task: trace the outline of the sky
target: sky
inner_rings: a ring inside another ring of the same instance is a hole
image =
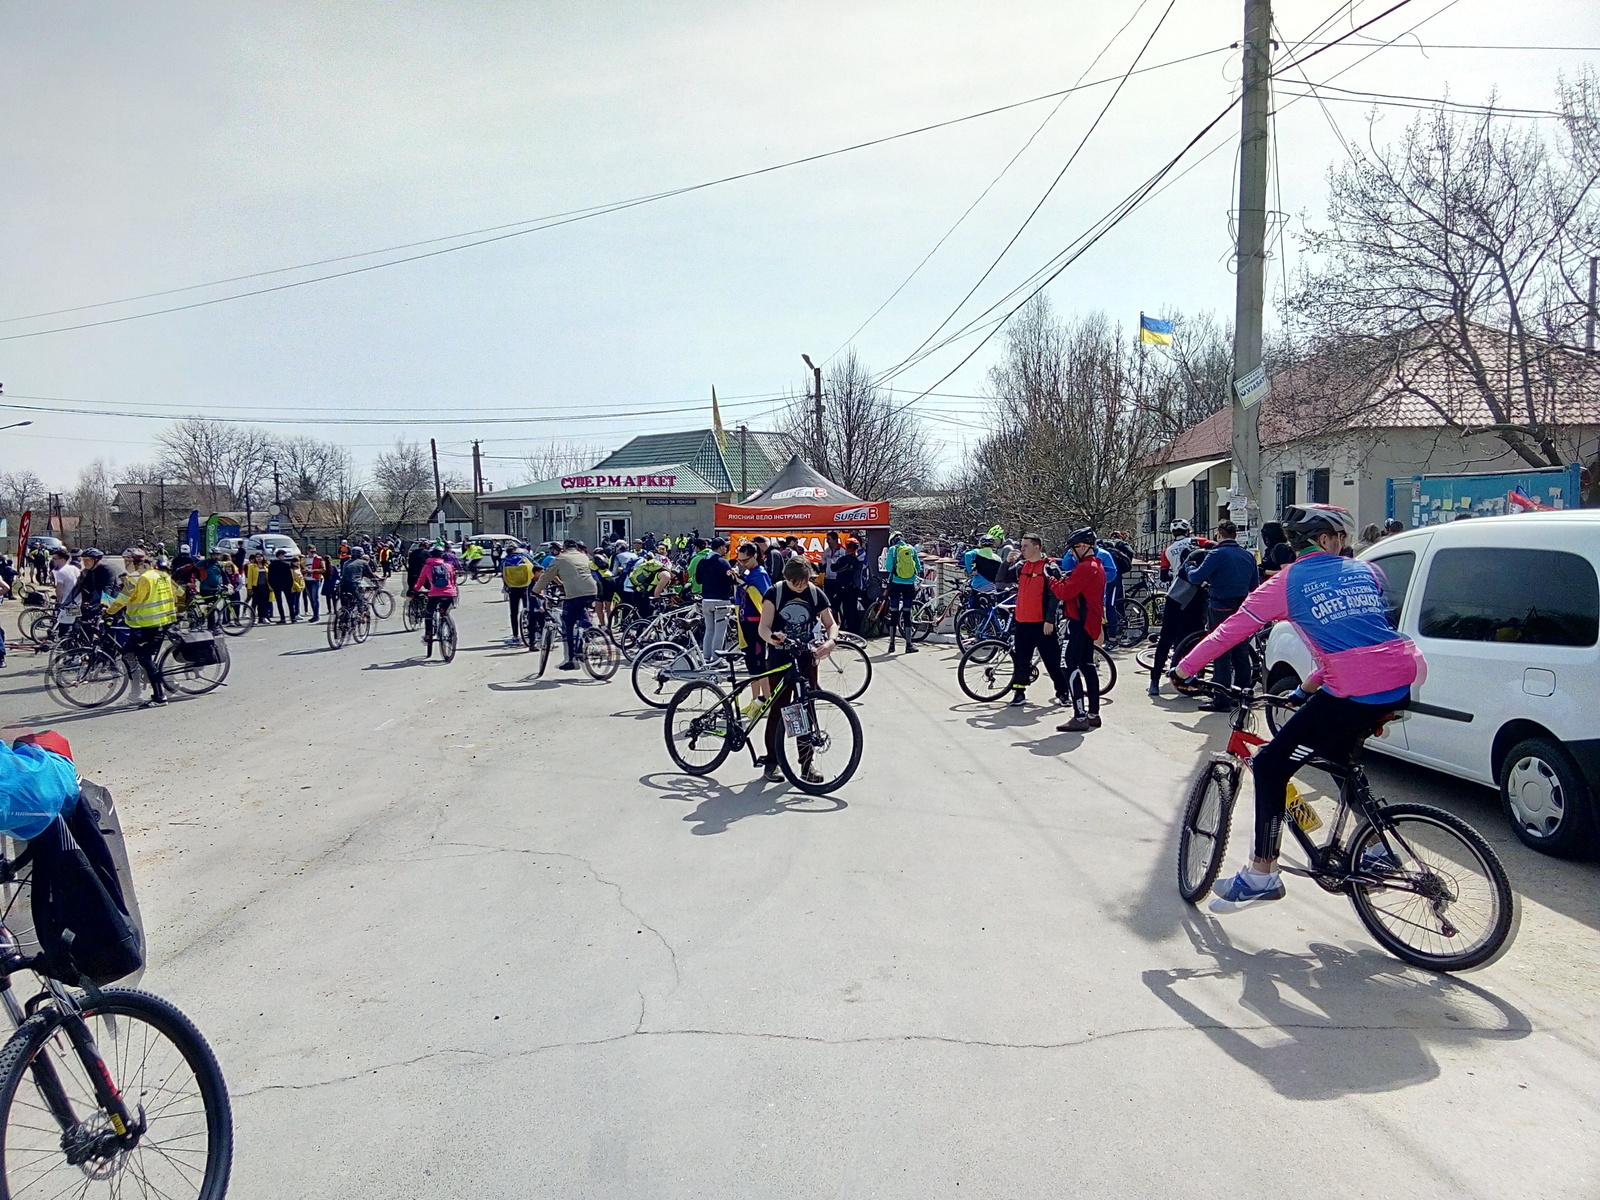
[[[0,155],[7,164],[5,237],[0,238],[0,376],[5,402],[74,412],[0,411],[32,426],[0,432],[0,470],[31,469],[62,489],[90,459],[146,460],[165,413],[236,417],[341,442],[364,464],[396,438],[438,439],[447,470],[470,474],[470,440],[482,439],[486,477],[503,487],[526,477],[520,457],[550,442],[613,448],[637,433],[708,426],[713,385],[727,426],[770,427],[783,396],[804,386],[803,352],[822,362],[848,344],[875,371],[897,365],[928,338],[992,264],[1075,152],[1071,165],[962,313],[977,314],[1035,272],[1195,136],[1236,95],[1243,4],[1218,0],[937,0],[604,2],[153,3],[26,1],[0,9]],[[1600,59],[1600,7],[1591,0],[1414,0],[1304,66],[1306,75],[1348,89],[1549,109],[1559,75]],[[1103,310],[1131,328],[1141,310],[1232,311],[1231,234],[1239,125],[1235,110],[1180,163],[1164,189],[1115,227],[1048,287],[1058,314]],[[1327,171],[1347,141],[1398,137],[1413,111],[1278,96],[1275,204],[1288,231],[1322,215]],[[284,273],[286,267],[495,227],[685,187],[957,118],[1100,79],[1104,85],[812,162],[402,264],[181,311],[50,333],[462,245],[469,237]],[[984,376],[1002,347],[979,333],[918,361],[891,380],[925,417],[943,463],[954,463],[982,429]],[[1279,62],[1307,54],[1395,3],[1278,2]],[[103,303],[270,270],[277,274],[106,307]],[[1268,268],[1276,292],[1299,259],[1289,236]],[[981,200],[907,284],[906,279],[982,194]],[[1456,46],[1558,46],[1591,50],[1460,49]]]

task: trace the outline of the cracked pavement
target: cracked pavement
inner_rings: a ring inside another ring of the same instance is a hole
[[[1179,902],[1173,884],[1174,822],[1191,774],[1224,725],[1122,679],[1097,734],[1057,735],[1055,709],[975,706],[957,691],[949,649],[881,662],[860,710],[867,741],[860,775],[836,797],[812,798],[768,784],[737,754],[709,780],[674,774],[655,713],[639,705],[626,682],[533,676],[533,656],[500,645],[504,611],[486,586],[465,591],[457,662],[423,666],[418,637],[387,621],[367,644],[328,654],[318,626],[263,629],[238,642],[228,688],[150,712],[61,713],[18,654],[0,677],[6,715],[67,733],[83,771],[111,788],[121,806],[152,949],[146,984],[188,1010],[217,1049],[235,1099],[237,1197],[1225,1196],[1264,1191],[1339,1196],[1590,1197],[1597,1191],[1597,868],[1540,858],[1515,843],[1487,792],[1377,760],[1371,770],[1380,791],[1448,806],[1474,822],[1499,849],[1525,904],[1517,943],[1497,965],[1452,979],[1409,969],[1374,947],[1345,900],[1293,879],[1285,903],[1218,921]]]

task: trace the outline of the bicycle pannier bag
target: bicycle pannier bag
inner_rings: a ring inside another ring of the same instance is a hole
[[[202,631],[179,631],[174,634],[177,642],[177,652],[184,662],[192,666],[203,666],[214,665],[220,662],[220,654],[215,636]]]
[[[18,861],[29,866],[27,881],[31,891],[31,914],[46,973],[71,986],[87,981],[103,986],[143,971],[144,938],[118,821],[108,792],[89,781],[81,782],[81,797],[64,818],[57,818],[39,837],[32,839]]]

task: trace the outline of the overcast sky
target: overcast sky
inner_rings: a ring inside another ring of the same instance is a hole
[[[5,237],[0,243],[0,319],[86,305],[514,222],[715,179],[1125,72],[1167,8],[1167,0],[855,0],[851,3],[449,2],[364,4],[25,2],[0,9],[0,152],[6,165]],[[364,462],[397,436],[436,438],[454,456],[482,437],[491,480],[516,482],[515,457],[550,439],[615,446],[637,432],[707,425],[713,384],[728,423],[769,424],[774,396],[801,385],[801,352],[822,360],[851,338],[1050,115],[1052,100],[837,157],[418,262],[146,319],[0,342],[5,396],[68,397],[76,408],[288,419],[274,428],[339,439]],[[1600,5],[1591,0],[1414,0],[1368,31],[1381,40],[1422,24],[1391,49],[1339,45],[1305,66],[1312,79],[1369,91],[1550,107],[1557,76],[1600,54],[1432,48],[1447,44],[1600,46]],[[1239,119],[1231,114],[1183,165],[1219,149],[1110,233],[1050,288],[1058,312],[1102,309],[1131,326],[1141,309],[1232,310],[1229,234]],[[978,310],[1033,272],[1191,138],[1235,94],[1237,50],[1132,77],[1060,185],[975,298]],[[921,344],[999,253],[1112,95],[1108,85],[1069,97],[1015,165],[901,294],[854,339],[868,366],[889,367]],[[160,421],[20,411],[34,426],[0,433],[0,469],[30,467],[63,488],[90,458],[143,459]],[[1282,209],[1320,215],[1326,167],[1342,152],[1320,107],[1279,98]],[[1219,50],[1240,37],[1241,2],[1175,0],[1141,65]],[[994,340],[923,403],[947,460],[972,436]],[[148,311],[384,260],[382,256],[146,301],[0,325],[0,337]],[[1341,7],[1281,0],[1276,20],[1288,43],[1303,39]],[[973,347],[968,339],[906,371],[895,387],[927,388]],[[1369,109],[1345,102],[1328,106],[1347,138],[1367,137]],[[1392,4],[1368,0],[1324,27],[1327,41]],[[404,426],[300,424],[305,418],[404,418]],[[1378,137],[1396,135],[1413,113],[1388,107],[1379,115]],[[556,417],[534,424],[473,422],[472,417]]]

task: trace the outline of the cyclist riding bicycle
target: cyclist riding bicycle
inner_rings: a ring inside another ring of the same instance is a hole
[[[437,616],[450,608],[458,594],[455,569],[448,561],[444,547],[435,546],[429,553],[418,581],[416,592],[427,597],[424,625],[424,636],[428,658],[432,655]]]
[[[377,578],[365,556],[365,552],[359,545],[350,550],[348,557],[339,568],[338,596],[341,603],[347,607],[363,606],[365,601],[361,591],[361,584],[364,579],[370,579],[376,582]]]
[[[566,656],[558,670],[577,670],[579,629],[587,620],[587,611],[595,602],[598,589],[588,558],[575,539],[568,539],[561,553],[551,560],[544,572],[532,587],[532,594],[538,595],[553,583],[559,584],[563,597],[561,620]]]
[[[1285,893],[1277,865],[1288,783],[1295,771],[1315,755],[1340,763],[1378,729],[1386,716],[1409,705],[1411,687],[1426,671],[1419,648],[1390,625],[1384,606],[1385,577],[1376,565],[1340,556],[1356,532],[1355,519],[1346,509],[1324,503],[1289,507],[1284,523],[1288,532],[1313,544],[1294,562],[1259,587],[1173,670],[1174,680],[1185,680],[1274,621],[1289,619],[1310,649],[1317,666],[1293,698],[1304,703],[1254,759],[1256,805],[1252,859],[1236,876],[1216,886],[1212,911],[1223,913],[1282,898]]]

